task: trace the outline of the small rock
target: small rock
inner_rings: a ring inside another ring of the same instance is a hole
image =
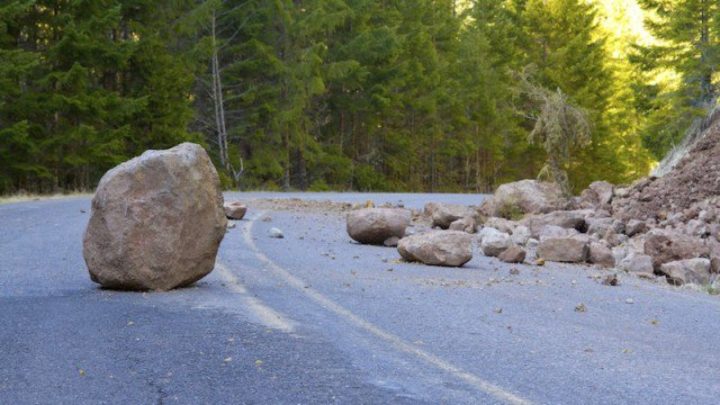
[[[233,222],[228,222],[227,227],[227,229],[232,229],[236,227],[236,224]]]
[[[634,304],[634,300],[631,298],[627,298],[625,301],[626,304]]]
[[[268,233],[271,238],[275,238],[280,239],[284,238],[284,234],[283,233],[280,229],[274,227],[269,229]]]
[[[545,264],[545,259],[541,258],[537,258],[539,259],[536,259],[535,264],[538,266],[544,266]]]
[[[384,246],[389,247],[397,247],[399,240],[400,239],[396,236],[392,236],[384,241],[383,244]]]
[[[581,303],[575,306],[575,312],[578,312],[582,313],[587,312],[587,307],[582,303]]]
[[[513,245],[498,255],[498,259],[504,262],[509,263],[521,263],[525,261],[526,255],[526,251],[519,246]]]
[[[630,219],[627,223],[625,227],[625,233],[630,237],[641,233],[645,233],[648,228],[646,222],[635,219]]]
[[[602,282],[603,285],[612,286],[618,286],[619,284],[619,280],[617,276],[618,275],[613,274],[605,277]]]
[[[225,214],[228,219],[239,220],[243,219],[247,211],[247,206],[238,201],[234,201],[230,202],[225,202],[223,206]]]

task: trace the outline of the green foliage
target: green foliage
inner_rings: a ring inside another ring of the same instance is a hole
[[[92,188],[108,168],[149,148],[166,148],[183,141],[203,142],[218,165],[223,185],[243,188],[489,192],[501,182],[534,177],[544,166],[567,172],[572,189],[581,188],[593,180],[628,181],[645,173],[650,161],[645,146],[659,157],[703,107],[696,100],[707,100],[716,85],[718,8],[716,2],[642,0],[658,17],[651,27],[665,47],[638,48],[631,63],[609,51],[608,34],[600,28],[595,2],[582,0],[273,0],[9,0],[0,5],[0,193]],[[536,67],[534,82],[545,102],[525,90],[514,74],[530,64]],[[676,89],[650,81],[656,70],[675,70],[683,79]],[[708,13],[704,21],[696,21],[701,2]],[[587,148],[578,147],[587,136]]]

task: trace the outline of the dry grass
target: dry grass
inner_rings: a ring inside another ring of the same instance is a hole
[[[53,194],[38,194],[20,193],[0,196],[0,204],[6,204],[24,202],[30,201],[51,200],[79,197],[90,197],[94,194],[90,192],[71,192],[73,193]]]

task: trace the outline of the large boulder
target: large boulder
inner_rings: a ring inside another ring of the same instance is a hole
[[[515,215],[545,213],[564,208],[568,201],[564,197],[561,188],[553,183],[537,181],[538,180],[523,180],[514,182],[501,185],[495,192],[493,196],[485,200],[481,206],[482,212],[488,216],[493,216],[510,217]]]
[[[589,239],[584,235],[576,235],[568,237],[552,237],[544,238],[539,244],[537,252],[537,256],[548,261],[577,263],[584,262],[588,259],[589,251]]]
[[[669,283],[676,285],[681,285],[689,283],[693,283],[702,285],[710,283],[711,267],[711,263],[709,259],[701,258],[693,258],[695,259],[680,260],[662,264],[660,268],[660,273],[664,274],[667,278]]]
[[[654,269],[658,272],[662,264],[674,261],[690,259],[701,257],[708,257],[710,252],[707,246],[699,239],[688,236],[675,231],[655,229],[645,234],[644,242],[644,253],[652,257]]]
[[[92,201],[92,214],[84,236],[84,257],[92,280],[107,288],[138,290],[166,290],[191,284],[213,271],[217,252],[227,226],[218,174],[204,149],[196,144],[184,143],[168,150],[151,150],[108,171],[102,178]]]
[[[456,204],[438,203],[432,208],[432,225],[444,229],[448,229],[451,224],[456,221],[468,217],[474,217],[475,213],[474,210],[466,206]]]
[[[513,245],[510,235],[509,235],[494,228],[488,227],[484,227],[479,234],[480,247],[482,252],[487,256],[495,257],[499,255],[504,251]]]
[[[399,241],[397,249],[400,254],[405,260],[413,262],[419,262],[430,265],[446,266],[451,267],[460,267],[472,259],[472,236],[466,232],[458,231],[441,231],[437,230],[426,233],[413,235],[403,238]]]
[[[382,245],[387,240],[392,237],[402,238],[405,234],[406,229],[410,223],[410,213],[407,209],[393,208],[366,208],[350,212],[347,217],[346,229],[350,237],[360,243],[367,244]]]
[[[602,267],[611,268],[615,266],[615,259],[610,248],[601,243],[595,242],[591,242],[589,247],[588,256],[588,262],[598,265]]]

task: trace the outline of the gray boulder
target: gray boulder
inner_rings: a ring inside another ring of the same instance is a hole
[[[482,252],[487,256],[495,257],[513,245],[510,235],[509,235],[494,228],[489,227],[485,227],[479,232],[480,247]]]
[[[466,206],[455,204],[437,203],[432,212],[432,224],[443,229],[448,229],[451,224],[456,221],[468,217],[473,217],[475,214],[474,210]]]
[[[509,263],[520,263],[524,262],[527,254],[525,250],[519,246],[513,245],[498,255],[498,259],[504,262]]]
[[[654,269],[659,271],[662,264],[675,261],[709,256],[709,249],[701,240],[675,231],[655,229],[645,234],[644,242],[644,253],[652,257]]]
[[[523,225],[518,225],[513,231],[511,237],[513,243],[523,246],[526,245],[528,241],[531,237],[530,229]]]
[[[605,208],[610,207],[614,193],[614,187],[612,184],[605,181],[597,181],[590,184],[588,188],[581,193],[580,200],[581,207],[596,208]]]
[[[367,244],[382,245],[388,239],[394,236],[400,238],[404,237],[406,229],[410,223],[410,213],[407,209],[393,208],[366,208],[349,212],[347,217],[346,230],[351,238],[360,243]]]
[[[218,249],[225,234],[227,224],[218,175],[205,150],[197,144],[185,143],[168,150],[151,150],[108,171],[102,178],[92,201],[92,212],[83,240],[83,254],[92,280],[107,288],[138,290],[167,290],[192,284],[213,270]]]
[[[524,214],[531,213],[545,213],[557,210],[562,208],[569,202],[564,197],[560,187],[553,183],[537,181],[538,180],[523,180],[501,185],[495,192],[493,196],[485,200],[481,206],[481,210],[488,216],[504,216],[510,213]]]
[[[589,253],[588,262],[607,268],[611,268],[615,266],[615,259],[611,250],[606,246],[601,243],[591,242],[589,248]]]
[[[457,231],[442,231],[436,230],[426,233],[413,235],[400,239],[397,249],[400,254],[405,260],[413,262],[419,262],[430,265],[446,266],[451,267],[460,267],[472,259],[472,236],[465,232]]]
[[[496,217],[490,217],[485,221],[484,226],[494,228],[500,231],[505,233],[512,234],[519,225],[517,222],[509,220],[504,218]]]
[[[587,261],[589,251],[589,239],[584,235],[577,235],[568,237],[548,237],[541,240],[537,252],[537,256],[548,261],[578,263]]]
[[[585,217],[591,212],[587,210],[573,210],[571,211],[558,211],[546,214],[528,216],[521,221],[521,223],[529,228],[533,237],[538,238],[543,228],[550,225],[568,229],[572,229],[580,231],[585,229],[586,225]]]
[[[476,220],[472,217],[464,217],[451,223],[448,229],[450,230],[461,231],[472,234],[476,233]]]
[[[676,285],[681,285],[691,283],[702,285],[710,283],[711,267],[711,263],[709,259],[701,258],[695,258],[693,259],[682,260],[665,263],[660,266],[660,273],[666,276],[669,283]]]

